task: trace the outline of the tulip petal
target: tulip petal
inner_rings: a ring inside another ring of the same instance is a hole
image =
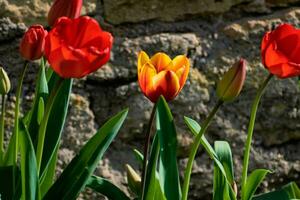
[[[138,66],[137,70],[138,76],[140,76],[141,70],[144,65],[150,60],[149,57],[146,52],[142,51],[141,51],[138,56]]]
[[[286,63],[288,62],[288,58],[283,54],[279,51],[275,50],[277,49],[277,46],[275,42],[272,42],[268,47],[266,50],[265,55],[265,64],[268,68],[273,65],[277,65],[279,64]]]
[[[177,76],[173,71],[169,70],[162,71],[159,73],[154,77],[153,78],[153,86],[156,93],[160,95],[157,96],[163,95],[167,101],[169,101],[176,97],[180,89],[179,80]]]
[[[178,55],[180,56],[176,56],[172,61],[173,65],[172,71],[174,71],[177,75],[179,79],[180,87],[181,88],[183,87],[185,83],[188,76],[189,71],[190,67],[190,63],[188,58],[187,57],[183,55]]]
[[[274,65],[269,68],[270,73],[274,74],[275,75],[280,78],[286,78],[291,77],[300,76],[300,66],[296,66],[295,64],[289,63],[284,63],[282,64]]]
[[[150,100],[153,98],[153,78],[157,73],[155,68],[152,64],[148,63],[147,63],[142,67],[139,79],[139,84],[142,91]]]
[[[163,71],[163,70],[167,69],[172,60],[171,60],[169,56],[164,53],[163,53],[159,52],[161,53],[156,53],[155,55],[151,57],[151,61],[152,65],[156,67],[157,72]]]

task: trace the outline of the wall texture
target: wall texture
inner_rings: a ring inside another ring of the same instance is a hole
[[[257,88],[268,74],[260,63],[260,42],[264,32],[281,23],[286,22],[300,26],[300,8],[296,7],[299,1],[295,0],[165,0],[86,0],[83,12],[95,17],[105,29],[113,33],[115,40],[111,61],[101,69],[82,80],[76,80],[71,100],[71,105],[61,147],[59,165],[63,169],[84,143],[108,117],[125,107],[130,107],[129,116],[121,132],[106,154],[96,173],[110,179],[122,187],[127,183],[124,179],[124,164],[128,163],[137,166],[132,153],[132,148],[142,149],[145,126],[152,106],[139,90],[136,80],[136,56],[138,51],[144,50],[151,54],[158,51],[164,51],[171,55],[186,54],[190,57],[192,68],[186,85],[181,94],[170,104],[177,124],[179,144],[178,154],[180,158],[180,165],[183,170],[187,160],[188,146],[193,140],[184,123],[181,115],[189,116],[201,122],[216,102],[215,83],[230,66],[241,56],[249,61],[246,84],[239,99],[222,107],[208,131],[207,137],[212,141],[220,139],[229,141],[233,149],[234,159],[238,180],[241,169],[242,150],[245,141],[251,103]],[[270,84],[261,102],[254,137],[254,147],[251,152],[250,169],[266,167],[275,172],[264,184],[260,191],[271,189],[293,180],[300,183],[300,89],[297,85],[297,79],[280,80],[275,78]],[[29,1],[17,0],[0,0],[0,64],[4,66],[12,80],[14,89],[9,98],[13,103],[17,77],[23,62],[18,53],[18,43],[27,26],[34,23],[46,23],[46,14],[51,1],[33,0]],[[190,199],[209,199],[212,188],[212,161],[200,149],[193,171]],[[35,79],[37,68],[36,64],[32,64],[25,83],[23,109],[27,110],[33,96],[33,83]],[[84,199],[91,199],[89,190],[80,197]],[[12,110],[8,110],[7,116],[13,117]],[[15,106],[11,102],[10,109]],[[95,200],[100,198],[94,194]],[[6,119],[11,123],[11,119]]]

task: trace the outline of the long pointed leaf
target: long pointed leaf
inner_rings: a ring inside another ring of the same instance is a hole
[[[22,192],[22,199],[25,200],[35,200],[39,198],[39,184],[37,170],[36,159],[33,145],[30,138],[29,134],[25,127],[24,123],[21,120],[19,133],[20,141],[21,162]]]
[[[253,200],[296,200],[300,199],[300,190],[296,183],[294,182],[292,182],[282,187],[281,189],[267,193],[258,195],[253,198]]]
[[[253,171],[247,179],[247,181],[246,186],[244,191],[242,191],[242,200],[251,200],[257,189],[264,179],[267,174],[271,172],[270,171],[265,169],[257,169]]]
[[[109,146],[117,134],[123,123],[127,115],[128,111],[127,109],[119,113],[113,117],[101,127],[99,131],[89,140],[81,150],[79,154],[75,157],[63,172],[62,174],[54,184],[45,195],[44,200],[62,199],[67,200],[71,200],[75,199],[85,186],[88,180],[96,168],[98,163]]]
[[[130,198],[120,189],[112,183],[106,179],[99,177],[95,176],[91,176],[93,177],[90,177],[87,183],[86,187],[88,187],[101,194],[105,196],[111,200],[130,200]]]
[[[160,98],[157,104],[157,133],[159,138],[160,148],[160,153],[159,172],[160,182],[162,185],[163,191],[167,199],[177,200],[181,200],[181,188],[180,184],[179,177],[177,162],[177,134],[175,128],[173,117],[167,103],[163,97]]]

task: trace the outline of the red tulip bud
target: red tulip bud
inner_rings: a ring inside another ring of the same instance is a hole
[[[222,79],[218,82],[217,89],[217,94],[220,100],[225,102],[234,100],[240,93],[244,84],[244,83],[246,76],[246,60],[242,59],[241,59],[232,66],[224,75]]]
[[[51,26],[53,26],[58,18],[65,16],[66,17],[74,19],[79,17],[81,12],[83,0],[55,0],[48,14],[48,24]]]
[[[44,30],[43,26],[39,25],[33,25],[27,30],[22,39],[20,45],[20,52],[22,56],[23,57],[28,60],[35,60],[40,58],[43,56],[45,43],[45,37],[47,36],[47,32],[48,31]]]

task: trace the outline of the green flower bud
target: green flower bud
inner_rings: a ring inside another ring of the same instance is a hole
[[[11,88],[11,84],[8,76],[4,69],[1,66],[0,68],[0,94],[3,95],[7,94],[10,90]]]
[[[242,59],[241,59],[233,65],[224,75],[222,79],[218,82],[217,87],[217,95],[220,100],[226,102],[234,100],[240,93],[244,84],[244,83],[246,76],[246,60]]]
[[[128,185],[132,192],[134,192],[137,196],[141,191],[141,178],[135,170],[128,164],[126,164],[125,167],[126,167],[127,177]]]

